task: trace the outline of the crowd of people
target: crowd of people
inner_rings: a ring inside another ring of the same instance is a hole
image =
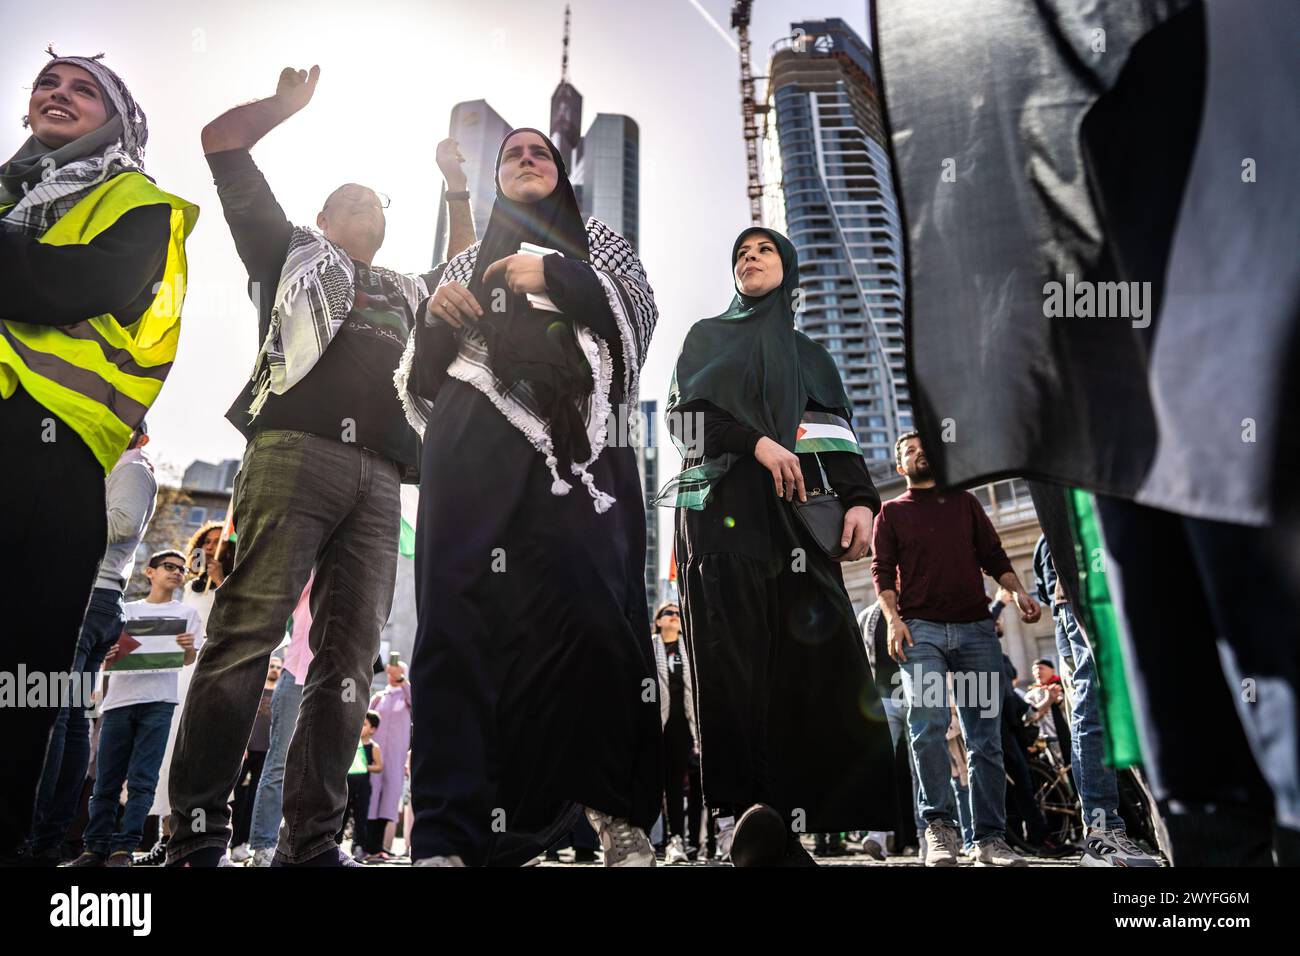
[[[445,262],[409,276],[374,264],[385,237],[385,197],[353,182],[327,195],[313,229],[291,223],[250,153],[255,144],[311,102],[321,71],[284,70],[274,96],[232,108],[204,126],[201,143],[257,309],[259,350],[253,372],[226,416],[247,440],[227,525],[203,526],[187,546],[150,555],[146,598],[122,600],[157,494],[144,418],[170,370],[181,328],[184,247],[198,211],[143,175],[146,117],[122,80],[98,58],[51,56],[32,87],[29,140],[0,171],[0,241],[12,295],[0,328],[0,432],[12,453],[1,500],[15,539],[0,567],[0,589],[23,641],[6,638],[0,670],[101,676],[93,736],[83,701],[3,711],[15,773],[0,796],[0,852],[26,862],[86,867],[351,866],[394,859],[397,834],[413,866],[526,865],[572,845],[575,860],[630,867],[718,858],[737,866],[808,866],[852,848],[873,859],[916,853],[926,866],[1026,866],[1028,858],[1077,856],[1088,866],[1158,866],[1162,855],[1121,812],[1116,772],[1108,765],[1095,649],[1045,535],[1035,554],[1033,592],[1017,574],[977,497],[939,484],[920,432],[898,435],[894,462],[907,490],[882,503],[854,432],[854,409],[832,355],[797,328],[801,277],[795,244],[772,228],[741,229],[726,260],[735,293],[725,311],[692,324],[675,365],[666,419],[684,465],[654,500],[674,510],[678,601],[648,612],[644,587],[646,505],[633,447],[616,442],[607,422],[635,403],[658,312],[643,263],[626,239],[596,219],[583,220],[561,151],[538,129],[510,130],[497,152],[494,206],[478,240],[455,141],[438,146],[451,227]],[[377,657],[393,599],[402,483],[420,485],[415,557],[417,626],[410,663]],[[1057,659],[1038,659],[1026,691],[999,642],[1003,614],[1036,623],[1046,608],[1055,624]],[[1044,815],[1030,766],[1050,759],[1081,818],[1077,838],[1065,841]],[[841,565],[870,558],[876,603],[859,615],[846,589]],[[1049,529],[1058,553],[1076,542]]]

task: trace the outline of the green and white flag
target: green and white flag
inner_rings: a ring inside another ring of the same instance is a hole
[[[402,485],[400,491],[401,515],[399,534],[399,556],[413,559],[415,554],[415,529],[418,511],[418,489],[410,485]]]
[[[188,622],[185,618],[161,617],[147,617],[128,621],[115,646],[116,652],[112,662],[104,668],[112,674],[125,673],[135,674],[176,672],[184,666],[185,650],[177,644],[177,637],[187,632]]]
[[[861,455],[861,449],[856,436],[849,424],[845,419],[830,413],[811,411],[805,411],[796,433],[796,443],[794,452],[798,454],[842,451]]]

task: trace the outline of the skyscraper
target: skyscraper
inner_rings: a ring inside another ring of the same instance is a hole
[[[580,142],[572,177],[583,217],[595,217],[629,240],[634,249],[638,247],[639,233],[639,127],[633,119],[624,115],[599,113]]]
[[[805,300],[798,326],[828,349],[840,370],[854,408],[853,425],[873,473],[892,471],[894,437],[913,426],[904,362],[903,312],[904,278],[901,230],[881,119],[872,51],[842,19],[792,23],[791,37],[778,43],[768,70],[767,121],[764,139],[764,215],[767,224],[786,233],[798,249]]]
[[[570,11],[566,4],[564,25],[561,79],[553,93],[551,103],[550,137],[560,152],[569,170],[573,170],[575,155],[579,145],[582,117],[582,96],[568,81],[568,66]]]
[[[481,237],[495,200],[495,161],[500,144],[511,127],[484,99],[457,103],[452,109],[449,130],[449,135],[457,140],[461,153],[465,158],[464,167],[467,177],[472,212],[477,233]],[[446,204],[443,198],[446,190],[445,184],[440,193],[433,259],[435,266],[445,258],[449,227]]]

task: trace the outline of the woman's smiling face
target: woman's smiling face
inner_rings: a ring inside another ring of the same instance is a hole
[[[775,242],[765,232],[755,231],[744,235],[737,249],[734,270],[735,283],[741,293],[749,297],[760,297],[781,285],[784,277],[784,271],[779,250]]]
[[[32,132],[41,143],[52,148],[59,148],[102,126],[108,120],[109,107],[98,84],[89,72],[72,64],[56,63],[43,72],[34,85],[28,111],[29,123]]]

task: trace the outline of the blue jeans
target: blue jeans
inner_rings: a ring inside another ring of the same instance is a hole
[[[893,693],[882,697],[882,701],[892,742],[896,748],[899,740],[903,735],[907,725],[906,705],[895,701]],[[925,823],[919,810],[919,789],[915,758],[913,753],[909,734],[908,742],[909,760],[911,765],[912,805],[917,831],[923,830]]]
[[[271,698],[271,718],[268,749],[255,796],[251,819],[249,847],[254,850],[275,848],[282,817],[284,776],[289,746],[297,722],[303,694],[303,685],[287,670],[282,670]]]
[[[963,786],[959,777],[953,776],[951,780],[951,787],[955,797],[963,845],[963,849],[969,849],[975,843],[969,786]]]
[[[1002,757],[1000,716],[1002,652],[991,618],[969,623],[947,623],[908,618],[906,622],[915,645],[903,648],[908,660],[899,666],[908,705],[908,721],[919,785],[919,805],[924,821],[959,825],[946,734],[950,722],[946,678],[950,671],[954,677],[957,709],[968,752],[972,819],[976,842],[1005,835],[1005,775]]]
[[[73,701],[59,711],[51,732],[33,818],[32,845],[34,852],[53,850],[60,846],[75,815],[83,791],[90,750],[90,728],[83,702]],[[120,636],[124,623],[121,591],[96,587],[92,593],[81,628],[71,673],[81,673],[82,686],[90,688],[107,652]]]
[[[101,720],[96,779],[89,809],[89,821],[84,834],[85,847],[89,851],[105,855],[122,850],[133,851],[141,840],[144,824],[153,800],[160,768],[170,730],[175,702],[151,702],[124,706],[105,711]],[[123,781],[127,783],[128,799],[119,824],[117,816]]]
[[[1055,610],[1055,640],[1060,659],[1072,661],[1073,686],[1071,722],[1072,754],[1072,774],[1083,805],[1084,823],[1088,829],[1104,827],[1123,831],[1126,825],[1118,812],[1118,790],[1115,772],[1103,762],[1104,732],[1101,717],[1095,660],[1070,605],[1064,604]]]

